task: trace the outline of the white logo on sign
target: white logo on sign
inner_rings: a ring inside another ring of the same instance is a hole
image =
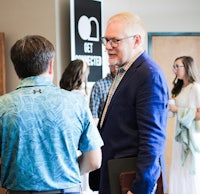
[[[98,20],[94,17],[92,17],[88,18],[88,17],[84,15],[82,16],[81,16],[78,22],[78,32],[80,36],[83,40],[96,41],[98,42],[99,40],[99,25]],[[91,37],[92,27],[92,23],[96,24],[95,25],[96,33],[96,37]]]

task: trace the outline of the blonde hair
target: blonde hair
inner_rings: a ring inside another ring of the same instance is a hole
[[[146,32],[144,27],[144,23],[143,22],[139,16],[135,14],[127,12],[121,12],[123,13],[119,13],[113,16],[108,20],[108,24],[112,22],[124,22],[126,25],[127,26],[125,30],[128,36],[136,35],[137,34],[141,36],[142,42],[144,42],[144,40]]]

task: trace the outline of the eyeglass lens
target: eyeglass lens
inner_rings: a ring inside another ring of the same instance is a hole
[[[173,69],[176,70],[180,69],[180,68],[185,66],[182,65],[173,65]]]
[[[105,38],[104,36],[101,40],[102,43],[105,47],[108,42],[109,42],[109,43],[112,47],[116,47],[119,40],[115,39],[110,39],[110,40]]]

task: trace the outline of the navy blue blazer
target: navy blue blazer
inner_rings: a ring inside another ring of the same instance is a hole
[[[134,194],[150,194],[162,171],[163,178],[165,177],[164,154],[166,139],[166,129],[168,113],[168,103],[169,95],[167,82],[164,74],[159,66],[144,52],[131,66],[127,71],[116,90],[111,100],[100,132],[104,141],[104,145],[102,149],[103,158],[100,176],[100,194],[110,194],[110,191],[108,175],[107,163],[109,159],[137,156],[136,180],[132,183],[131,190]]]

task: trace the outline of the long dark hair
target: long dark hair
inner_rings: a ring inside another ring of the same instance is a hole
[[[82,60],[78,59],[71,61],[66,68],[63,73],[60,82],[60,87],[67,90],[71,91],[72,90],[76,90],[80,89],[83,81],[85,82],[85,91],[87,95],[87,77],[89,73],[89,68],[87,64]]]
[[[185,69],[186,77],[189,83],[193,83],[194,81],[198,81],[198,71],[194,63],[194,61],[192,57],[188,56],[183,56],[176,58],[174,62],[174,64],[177,60],[181,60],[183,64]],[[183,86],[183,80],[178,79],[177,77],[177,75],[173,81],[173,84],[174,86],[171,92],[173,98],[174,98],[180,93]]]

